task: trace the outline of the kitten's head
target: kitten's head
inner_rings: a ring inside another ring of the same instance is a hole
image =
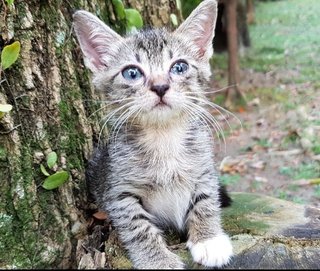
[[[207,85],[211,73],[210,69],[209,60],[213,52],[212,44],[217,12],[217,5],[215,0],[204,0],[174,32],[169,32],[165,29],[148,29],[137,32],[126,37],[122,37],[111,29],[95,16],[85,11],[77,11],[74,15],[74,29],[84,56],[86,66],[93,72],[93,82],[95,86],[106,94],[108,101],[117,105],[117,115],[125,121],[136,121],[143,125],[154,125],[174,123],[178,119],[187,116],[193,117],[193,105],[198,103]]]

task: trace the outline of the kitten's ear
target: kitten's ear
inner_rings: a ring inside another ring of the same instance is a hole
[[[85,64],[92,72],[96,72],[103,69],[108,66],[108,61],[110,58],[110,56],[114,56],[117,54],[117,50],[120,43],[123,42],[123,38],[110,28],[103,22],[95,16],[87,11],[80,10],[73,13],[73,20],[75,33],[80,45],[82,51],[84,55]]]
[[[195,48],[197,55],[201,58],[208,59],[212,56],[213,52],[212,42],[214,35],[215,28],[217,15],[217,4],[215,0],[204,0],[196,7],[188,17],[178,28],[174,33],[184,36],[196,46]]]

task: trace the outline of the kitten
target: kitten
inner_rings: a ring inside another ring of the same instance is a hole
[[[188,237],[187,246],[190,250],[194,261],[208,267],[215,266],[220,267],[227,263],[232,255],[232,248],[230,240],[221,227],[218,174],[215,168],[211,133],[208,124],[216,123],[203,106],[209,103],[204,96],[209,87],[210,68],[209,60],[213,53],[212,42],[217,12],[217,3],[213,0],[204,0],[172,34],[165,29],[153,29],[143,30],[125,37],[120,36],[92,14],[81,10],[74,13],[74,29],[84,56],[86,66],[93,72],[93,83],[96,88],[104,92],[113,109],[107,116],[106,122],[110,122],[112,134],[106,147],[96,151],[87,171],[87,180],[89,187],[100,207],[108,213],[135,268],[185,268],[180,258],[169,250],[162,234],[164,229],[174,227],[180,231],[186,230]]]

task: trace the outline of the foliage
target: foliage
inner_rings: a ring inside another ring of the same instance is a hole
[[[288,3],[288,1],[264,2],[265,3],[256,2],[256,6],[255,10],[256,16],[256,24],[250,26],[250,36],[252,40],[252,46],[246,56],[241,59],[241,65],[262,72],[296,70],[300,75],[288,78],[297,82],[311,81],[316,82],[319,80],[320,72],[318,68],[320,64],[320,60],[318,56],[320,55],[319,38],[319,23],[318,16],[315,10],[319,10],[320,6],[320,1],[316,0],[309,0],[303,1],[297,0],[293,0]]]
[[[59,171],[47,177],[42,185],[44,189],[51,190],[57,188],[63,184],[67,179],[68,181],[69,176],[68,172],[64,171]]]
[[[1,53],[1,69],[4,70],[8,68],[13,64],[14,64],[18,57],[20,52],[20,42],[18,41],[16,41],[11,44],[4,47]]]
[[[12,110],[12,105],[8,104],[0,104],[0,119],[7,113]]]
[[[316,178],[320,177],[320,165],[316,162],[312,162],[314,163],[304,163],[300,164],[297,168],[289,167],[282,167],[278,170],[281,174],[289,176],[296,180],[303,179],[307,179]]]
[[[195,8],[197,6],[200,4],[201,0],[184,0],[182,1],[181,2],[181,6],[182,14],[184,18],[187,18],[188,16]]]
[[[14,2],[14,0],[6,0],[6,1],[8,5],[12,5]]]
[[[123,4],[122,0],[112,0],[112,4],[114,8],[116,17],[120,22],[123,21],[125,22],[125,26],[126,32],[129,32],[134,31],[143,27],[143,20],[141,15],[138,10],[130,8],[125,8]]]
[[[230,174],[224,174],[220,176],[221,183],[224,185],[229,185],[234,184],[240,181],[241,177],[239,174],[232,175]]]
[[[134,31],[134,30],[142,28],[143,25],[143,21],[141,16],[139,12],[135,9],[125,9],[124,12],[125,10],[126,23],[127,23],[126,27],[127,32]]]
[[[51,190],[59,187],[68,180],[69,176],[69,173],[63,170],[61,170],[50,175],[42,163],[40,167],[41,172],[47,177],[44,181],[42,185],[42,187],[46,189],[47,190]],[[46,162],[49,169],[51,169],[55,166],[56,166],[58,156],[57,156],[56,152],[50,152],[47,157],[47,158]]]

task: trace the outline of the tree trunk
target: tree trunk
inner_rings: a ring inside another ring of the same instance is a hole
[[[5,1],[1,0],[0,28],[1,28],[0,48],[14,41],[21,41],[21,50],[19,59],[13,66],[1,73],[0,104],[13,104],[13,110],[0,119],[0,198],[0,268],[76,268],[80,258],[76,258],[77,242],[87,235],[87,200],[84,173],[86,162],[92,152],[93,146],[97,142],[100,129],[99,121],[102,117],[100,110],[99,97],[90,83],[90,75],[84,67],[80,50],[72,33],[72,12],[77,9],[83,9],[93,12],[109,24],[116,21],[111,1],[93,0],[61,1],[57,0],[41,1],[31,0],[27,1],[15,0],[13,5],[8,6]],[[46,177],[40,170],[40,164],[46,167],[46,155],[53,151],[58,154],[57,166],[48,170],[50,174],[62,169],[69,173],[68,181],[56,189],[46,190],[41,186]],[[175,1],[155,1],[155,8],[161,7],[161,12],[152,15],[163,23],[168,21],[167,15],[176,12]],[[150,19],[151,15],[145,17]]]
[[[143,18],[146,25],[150,25],[156,27],[160,27],[165,26],[170,28],[175,26],[170,17],[171,13],[175,15],[177,19],[177,23],[179,24],[183,21],[181,12],[178,8],[175,0],[125,0],[124,2],[129,6],[137,9],[141,13]]]
[[[238,40],[237,17],[237,0],[229,0],[224,2],[226,6],[227,18],[227,30],[228,52],[228,83],[229,87],[227,91],[226,106],[230,108],[235,101],[244,101],[244,96],[238,86],[239,80],[239,71],[238,48]]]
[[[255,22],[254,9],[254,4],[253,0],[246,0],[246,4],[247,16],[247,23],[249,24],[253,24]]]

